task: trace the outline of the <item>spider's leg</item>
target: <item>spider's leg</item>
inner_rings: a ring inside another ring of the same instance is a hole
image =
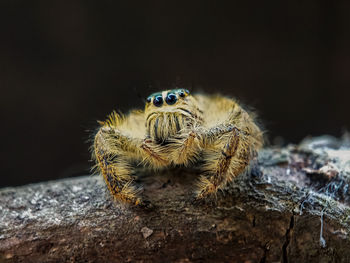
[[[130,177],[134,170],[133,166],[131,165],[132,161],[145,161],[157,168],[168,164],[167,158],[159,153],[154,145],[146,140],[132,138],[123,134],[123,133],[116,128],[105,126],[98,131],[95,137],[94,146],[94,158],[96,161],[97,165],[96,165],[103,177],[110,192],[116,199],[121,201],[135,204],[139,204],[141,201],[137,195],[139,190],[134,187],[132,183],[134,178]]]
[[[206,164],[204,169],[208,173],[209,177],[203,175],[200,179],[199,186],[199,190],[198,197],[202,198],[209,194],[213,194],[217,192],[217,190],[224,186],[226,182],[232,180],[232,177],[239,174],[244,170],[247,165],[249,161],[248,156],[240,153],[243,147],[239,144],[242,144],[239,132],[236,128],[232,132],[232,133],[226,143],[222,146],[222,141],[218,141],[219,146],[205,152],[206,156],[205,155]]]
[[[226,123],[218,125],[206,131],[202,136],[204,147],[204,158],[205,162],[204,171],[206,171],[207,176],[202,175],[200,179],[198,193],[198,198],[202,198],[208,195],[216,193],[218,189],[221,189],[236,176],[244,172],[250,161],[255,155],[257,150],[261,147],[262,141],[262,137],[260,131],[246,112],[236,106],[240,112],[234,110]]]
[[[131,175],[133,171],[130,160],[137,154],[137,142],[121,134],[117,134],[114,129],[107,127],[102,127],[95,136],[94,147],[94,158],[96,159],[97,167],[102,175],[107,186],[110,192],[115,199],[125,202],[137,205],[142,201],[137,197],[138,190],[132,184],[133,179],[132,179]]]

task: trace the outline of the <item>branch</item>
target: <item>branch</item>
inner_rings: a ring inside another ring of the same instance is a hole
[[[193,195],[194,185],[199,174],[196,170],[181,169],[157,172],[139,171],[138,183],[144,185],[143,198],[149,201],[150,205],[146,207],[131,207],[114,202],[110,197],[101,178],[97,176],[89,176],[42,183],[0,190],[0,262],[122,262],[126,261],[179,262],[211,261],[224,262],[273,262],[318,262],[322,260],[350,262],[350,196],[348,191],[350,171],[350,147],[347,139],[338,140],[331,137],[320,137],[306,140],[297,146],[291,145],[285,148],[271,147],[261,151],[258,163],[245,175],[238,176],[231,186],[219,193],[216,200],[201,202],[194,201]]]

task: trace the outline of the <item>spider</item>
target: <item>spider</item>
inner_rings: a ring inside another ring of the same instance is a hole
[[[93,147],[93,157],[96,161],[96,167],[102,175],[111,194],[118,200],[136,205],[142,204],[138,189],[133,185],[133,174],[136,164],[146,166],[156,169],[182,165],[186,167],[200,163],[201,174],[197,183],[196,198],[201,199],[214,195],[236,176],[244,172],[263,144],[263,133],[254,121],[254,116],[243,109],[235,100],[219,95],[192,94],[186,89],[173,89],[151,94],[146,100],[145,110],[133,110],[127,115],[123,115],[112,112],[104,122],[100,122],[101,126],[95,135]]]

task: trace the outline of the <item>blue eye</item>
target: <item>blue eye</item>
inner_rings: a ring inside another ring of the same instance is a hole
[[[152,99],[152,97],[149,97],[145,100],[149,103],[150,103]]]
[[[167,97],[166,98],[166,103],[169,105],[174,105],[172,104],[176,103],[177,99],[176,95],[173,93],[168,93]]]
[[[163,99],[162,96],[156,96],[153,101],[153,103],[156,107],[160,107],[163,103]]]

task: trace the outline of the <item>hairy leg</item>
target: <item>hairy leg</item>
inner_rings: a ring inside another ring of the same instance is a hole
[[[133,169],[129,163],[126,157],[121,157],[122,150],[118,143],[117,146],[111,147],[110,142],[111,140],[110,135],[110,131],[108,131],[103,128],[101,128],[95,137],[94,146],[94,156],[96,161],[96,165],[99,171],[102,175],[107,186],[112,196],[117,200],[137,205],[141,202],[137,195],[138,190],[132,184],[133,180],[131,176]]]
[[[134,169],[131,163],[133,160],[140,161],[148,161],[156,166],[165,165],[168,161],[163,157],[158,155],[151,143],[144,140],[138,139],[133,139],[123,135],[120,131],[115,128],[106,126],[101,128],[95,136],[94,147],[94,158],[96,161],[96,166],[102,175],[109,190],[113,197],[117,200],[137,205],[141,202],[140,198],[138,196],[139,189],[135,188],[132,183],[134,179],[130,176],[133,173]]]
[[[226,123],[221,124],[209,129],[202,134],[202,141],[204,154],[204,158],[206,163],[203,169],[205,171],[205,175],[201,176],[198,186],[198,198],[203,198],[211,194],[215,194],[217,190],[222,188],[236,176],[242,173],[247,167],[250,161],[254,156],[262,144],[262,134],[249,115],[237,105],[235,109],[230,115]]]

